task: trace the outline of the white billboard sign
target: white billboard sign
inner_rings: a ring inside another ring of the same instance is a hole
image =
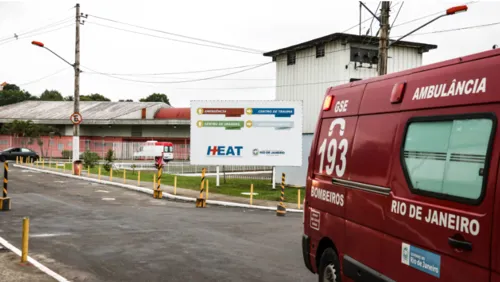
[[[190,156],[191,164],[202,165],[255,165],[278,166],[302,166],[302,101],[271,101],[191,101],[191,133]]]

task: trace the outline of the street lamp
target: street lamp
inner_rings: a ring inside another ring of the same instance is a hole
[[[462,5],[458,6],[452,7],[446,10],[445,14],[440,15],[428,22],[414,30],[401,37],[395,41],[391,42],[388,46],[388,48],[396,43],[400,41],[404,38],[426,26],[435,21],[443,17],[447,16],[454,15],[461,12],[466,12],[468,9],[467,5]]]
[[[50,49],[45,46],[42,42],[36,41],[32,41],[32,44],[39,47],[43,48],[47,50],[65,62],[69,65],[73,67],[74,69],[75,65],[73,64],[72,64],[60,56],[56,53],[54,52]]]
[[[81,71],[79,68],[79,55],[75,61],[75,65],[69,62],[53,51],[45,46],[42,42],[36,41],[32,41],[31,44],[47,50],[62,60],[73,68],[75,72],[75,85],[74,100],[73,98],[74,104],[74,114],[79,113],[79,75]],[[79,147],[80,143],[79,136],[79,123],[73,123],[73,150],[72,159],[73,163],[79,159]]]

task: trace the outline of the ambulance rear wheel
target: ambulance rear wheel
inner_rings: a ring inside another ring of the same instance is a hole
[[[331,248],[326,248],[320,258],[319,271],[319,277],[318,282],[341,282],[340,271],[340,266],[338,257],[335,251]]]

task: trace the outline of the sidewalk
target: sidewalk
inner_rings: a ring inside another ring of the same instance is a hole
[[[215,193],[211,193],[212,189],[217,189],[214,184],[210,183],[208,197],[209,200],[215,200],[231,202],[243,204],[250,204],[250,197],[238,197]],[[199,197],[199,191],[176,187],[176,195],[196,198]],[[258,195],[254,195],[252,203],[254,205],[270,207],[275,207],[280,203],[277,201],[259,200]],[[174,194],[174,187],[170,185],[161,184],[162,191],[172,194]],[[153,190],[153,182],[141,181],[139,188],[140,187]],[[88,178],[98,179],[98,174],[91,174],[87,176],[87,171],[83,170],[80,177],[90,177]],[[68,170],[63,172],[61,169],[57,170],[52,168],[45,167],[44,170],[55,171],[70,175],[72,171]],[[285,207],[294,209],[298,208],[296,203],[284,202]],[[124,184],[123,179],[118,176],[113,176],[112,182],[120,183]],[[137,186],[137,180],[126,179],[125,184]],[[101,176],[101,180],[109,181],[109,176]],[[31,165],[23,164],[18,164],[24,166],[31,167]],[[42,169],[42,167],[36,167],[34,164],[34,168]]]
[[[18,282],[23,282],[27,281],[34,282],[52,282],[57,281],[48,275],[44,273],[34,266],[29,263],[23,264],[20,263],[20,257],[9,250],[0,245],[0,273],[1,281]]]

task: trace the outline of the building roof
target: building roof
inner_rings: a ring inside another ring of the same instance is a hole
[[[379,37],[360,35],[341,33],[334,33],[329,35],[328,35],[305,42],[294,45],[265,53],[262,55],[266,56],[273,57],[278,55],[285,54],[290,51],[298,51],[312,47],[313,47],[319,44],[335,41],[342,41],[348,43],[357,43],[366,45],[371,44],[376,44],[378,47]],[[415,42],[403,41],[399,41],[393,45],[395,46],[413,48],[419,49],[423,52],[426,52],[432,49],[436,49],[437,45],[428,44]]]
[[[158,111],[155,115],[155,119],[171,119],[186,120],[190,120],[190,108],[163,108],[158,110]]]
[[[158,121],[153,118],[159,109],[172,107],[167,104],[162,102],[118,102],[96,101],[80,101],[80,113],[83,119],[82,124],[177,124],[175,120],[163,121]],[[71,124],[70,117],[73,113],[73,102],[69,101],[25,101],[0,107],[0,122],[10,122],[15,119],[20,120],[31,120],[35,123],[56,124]],[[146,113],[145,119],[142,118],[142,110],[145,109]],[[185,121],[179,121],[181,124]]]

